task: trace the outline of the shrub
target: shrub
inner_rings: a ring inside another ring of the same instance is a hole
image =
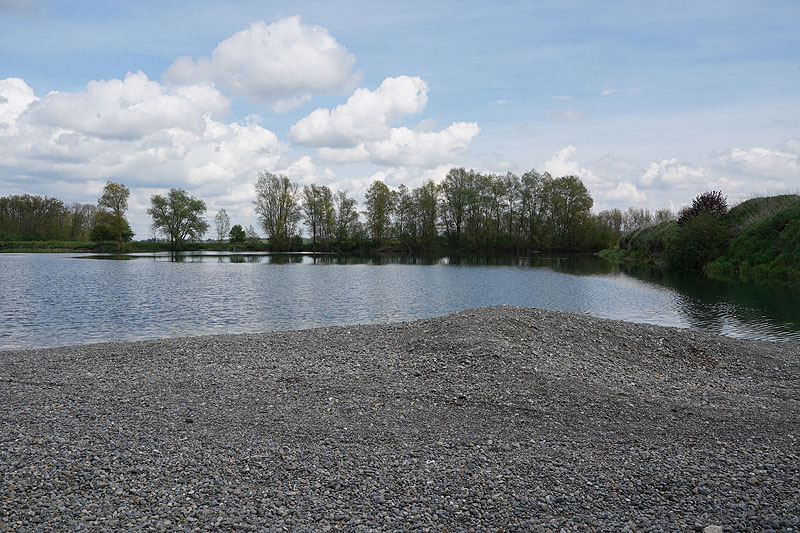
[[[665,254],[669,267],[685,270],[702,270],[706,264],[720,256],[725,249],[728,238],[728,227],[721,218],[710,213],[702,212],[687,221],[680,227],[674,240],[670,242]]]
[[[678,224],[682,226],[692,219],[704,213],[715,216],[721,216],[728,212],[727,202],[727,198],[723,196],[721,191],[711,191],[700,194],[694,199],[691,207],[682,209],[679,215]]]

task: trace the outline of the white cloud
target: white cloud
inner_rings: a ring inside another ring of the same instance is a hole
[[[321,172],[310,156],[303,155],[278,170],[277,172],[285,175],[292,181],[299,184],[300,186],[314,184],[327,184],[336,176],[331,169],[324,168]]]
[[[639,189],[635,182],[643,170],[636,163],[617,158],[609,155],[604,156],[592,163],[582,166],[576,158],[578,151],[574,146],[570,145],[555,152],[544,164],[542,168],[555,177],[570,175],[575,175],[580,178],[589,191],[594,201],[594,210],[598,211],[615,207],[619,208],[649,206],[649,197],[647,193]]]
[[[420,132],[430,132],[434,131],[436,124],[436,120],[428,118],[430,119],[425,119],[420,121],[415,128],[415,131]]]
[[[790,139],[781,145],[770,149],[757,147],[747,149],[735,148],[717,152],[701,165],[673,158],[650,162],[644,167],[633,161],[622,159],[608,154],[592,162],[581,164],[577,158],[577,150],[572,144],[556,151],[541,167],[555,177],[570,174],[580,176],[595,201],[595,211],[616,207],[622,209],[629,207],[656,209],[666,207],[675,210],[690,203],[692,198],[705,191],[722,190],[731,204],[754,194],[780,194],[797,190],[797,177],[800,173],[800,139]]]
[[[147,237],[147,218],[145,211],[151,193],[179,186],[208,201],[210,210],[218,205],[226,207],[232,215],[247,216],[252,193],[243,201],[245,191],[251,188],[258,170],[275,169],[286,147],[274,133],[260,126],[256,117],[249,117],[242,123],[225,123],[220,119],[229,102],[211,86],[180,86],[162,85],[137,72],[124,79],[90,82],[84,90],[73,93],[52,93],[38,100],[24,81],[16,79],[0,80],[0,91],[8,101],[0,104],[0,151],[3,155],[0,188],[7,194],[26,193],[54,196],[61,194],[64,201],[95,201],[102,184],[108,179],[125,183],[132,191],[130,218],[138,237]]]
[[[317,149],[317,153],[318,157],[324,160],[339,163],[352,163],[365,161],[369,159],[369,152],[366,148],[364,143],[361,143],[352,148],[336,148],[322,147]]]
[[[704,169],[695,167],[694,165],[672,158],[649,164],[644,173],[639,179],[639,183],[645,187],[657,188],[662,187],[688,189],[693,189],[702,188],[709,180],[707,173]]]
[[[416,132],[406,128],[392,128],[388,139],[367,143],[367,148],[370,153],[372,161],[379,164],[398,165],[433,166],[448,160],[456,159],[463,153],[474,138],[481,130],[476,122],[457,122],[452,124],[447,128],[438,132]]]
[[[432,131],[436,123],[430,119],[420,121],[414,130],[404,127],[390,127],[404,117],[422,112],[427,104],[427,84],[418,77],[401,76],[394,78],[386,78],[374,92],[364,88],[357,89],[347,101],[332,110],[317,109],[299,121],[291,128],[289,136],[295,143],[318,147],[317,156],[322,159],[338,163],[369,162],[380,165],[401,166],[405,165],[431,167],[456,158],[465,151],[480,129],[475,122],[456,122],[441,131]]]
[[[289,132],[290,139],[295,143],[313,146],[342,147],[351,147],[361,142],[381,139],[388,135],[390,125],[403,117],[419,113],[424,110],[427,104],[427,84],[418,77],[400,76],[386,78],[374,92],[360,87],[348,98],[347,102],[331,110],[321,108],[316,110],[296,123]]]
[[[791,139],[782,146],[771,149],[759,147],[747,149],[735,148],[711,155],[711,164],[716,172],[727,175],[741,178],[746,177],[752,177],[763,182],[772,181],[772,189],[784,187],[791,183],[796,188],[800,182],[800,139]]]
[[[37,100],[33,90],[25,81],[19,78],[7,78],[0,81],[0,135],[9,135],[17,132],[16,123],[19,116],[29,105]]]
[[[497,106],[506,105],[512,103],[511,101],[503,99],[500,99],[489,102],[490,107],[491,106]]]
[[[556,151],[544,164],[542,168],[554,177],[573,175],[580,177],[585,184],[591,183],[597,181],[595,174],[591,170],[582,167],[575,158],[577,154],[577,150],[573,145],[569,145]]]
[[[309,94],[304,94],[304,95],[287,99],[279,100],[269,106],[271,110],[278,114],[282,114],[297,108],[310,101],[312,96]]]
[[[377,180],[383,182],[392,188],[397,188],[402,184],[411,189],[418,187],[429,180],[439,183],[443,180],[451,168],[459,166],[455,163],[448,162],[429,169],[425,169],[417,167],[387,167],[362,178],[353,178],[336,181],[331,184],[332,188],[338,190],[346,190],[350,196],[363,202],[365,194],[371,184]]]
[[[75,93],[52,92],[31,105],[28,111],[33,122],[92,136],[107,138],[132,139],[170,128],[178,128],[191,131],[201,131],[204,127],[205,115],[217,119],[222,118],[229,108],[229,100],[210,85],[177,86],[166,86],[148,79],[143,72],[127,74],[124,80],[115,79],[90,82],[83,91]]]
[[[605,190],[600,193],[603,201],[617,205],[626,206],[633,206],[645,203],[648,199],[646,194],[638,189],[635,184],[624,182],[619,182],[614,189]]]
[[[213,82],[223,88],[258,102],[271,102],[280,111],[285,111],[308,101],[310,93],[329,93],[347,90],[358,82],[360,76],[352,71],[356,58],[322,27],[303,24],[299,15],[278,20],[268,25],[263,21],[258,21],[221,42],[212,52],[210,57],[194,59],[187,57],[177,58],[165,74],[165,79],[182,83]]]

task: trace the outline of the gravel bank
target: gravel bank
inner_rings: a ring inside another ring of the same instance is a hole
[[[0,353],[0,530],[389,530],[478,530],[701,531],[712,523],[728,531],[800,531],[800,344],[735,340],[701,332],[619,322],[527,308],[497,307],[474,309],[433,319],[393,324],[328,328],[280,333],[204,337]]]

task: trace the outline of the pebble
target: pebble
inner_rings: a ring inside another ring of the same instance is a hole
[[[258,334],[213,336],[0,353],[0,531],[99,530],[271,531],[310,530],[392,531],[415,530],[608,531],[797,531],[800,527],[800,400],[799,344],[737,340],[698,331],[629,323],[520,307],[490,307],[412,322]]]

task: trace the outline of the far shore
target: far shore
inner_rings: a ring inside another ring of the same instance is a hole
[[[186,530],[213,531],[276,530],[421,531],[491,530],[700,531],[715,524],[725,531],[800,531],[800,344],[738,340],[702,332],[592,318],[560,312],[514,307],[487,307],[418,321],[257,334],[211,336],[0,352],[0,530]]]

